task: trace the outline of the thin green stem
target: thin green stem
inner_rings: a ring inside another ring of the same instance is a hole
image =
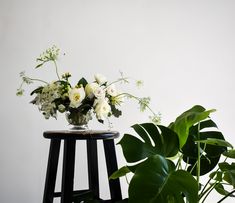
[[[53,60],[56,70],[56,73],[59,80],[60,80],[60,77],[58,73],[58,69],[57,64],[55,60]]]
[[[197,143],[198,156],[197,167],[197,180],[198,188],[200,188],[200,166],[201,152],[200,143]],[[199,121],[198,128],[198,132],[197,137],[199,141],[200,139],[200,123]]]
[[[131,98],[133,98],[140,102],[142,100],[140,98],[135,96],[128,93],[121,93],[117,95],[114,97],[118,97],[124,95],[125,95]],[[150,105],[146,105],[146,106],[155,117],[156,115],[156,113],[148,106]]]
[[[177,169],[181,169],[181,162],[183,155],[182,153],[178,159],[176,166]]]
[[[29,79],[33,81],[36,81],[41,82],[46,84],[50,84],[49,83],[43,80],[39,79],[38,79],[27,77]]]
[[[214,188],[218,183],[217,181],[209,187],[207,191],[208,191],[208,192],[202,201],[202,203],[204,203],[204,202],[208,196]]]
[[[106,87],[111,86],[113,84],[123,81],[128,81],[127,78],[128,80],[127,76],[126,78],[122,78],[118,79],[117,80],[112,82],[105,87],[108,88]]]

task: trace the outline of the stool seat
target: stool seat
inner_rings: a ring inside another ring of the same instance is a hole
[[[115,138],[119,137],[119,132],[115,131],[87,130],[57,130],[55,131],[45,131],[43,134],[44,138],[50,139],[50,146],[44,192],[43,203],[53,203],[54,197],[61,197],[61,203],[81,202],[84,200],[82,195],[90,192],[95,200],[100,200],[99,189],[98,157],[97,146],[97,141],[100,140],[103,142],[104,153],[106,162],[108,178],[114,172],[118,169],[114,141]],[[85,140],[87,147],[87,154],[88,176],[88,189],[75,191],[73,187],[74,181],[75,158],[76,146],[76,141],[80,140]],[[108,179],[111,199],[105,201],[113,203],[122,199],[120,183],[119,179],[111,180]],[[63,153],[62,175],[61,192],[55,192],[55,186],[58,166],[61,142],[65,143],[64,144]]]
[[[61,130],[59,131],[45,131],[43,134],[44,137],[50,139],[67,139],[86,140],[90,140],[88,139],[95,140],[101,139],[103,140],[110,139],[114,139],[119,137],[119,132],[115,131],[94,130],[72,130]]]

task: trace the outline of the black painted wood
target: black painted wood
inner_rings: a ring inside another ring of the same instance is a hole
[[[93,191],[95,197],[98,198],[99,198],[99,180],[98,167],[98,163],[97,146],[97,141],[95,140],[87,140],[87,156],[88,172],[88,176],[89,188],[92,192]]]
[[[54,197],[61,197],[61,203],[73,203],[73,195],[84,195],[84,193],[91,192],[94,194],[95,198],[99,199],[99,178],[98,163],[97,144],[97,140],[103,140],[108,176],[118,169],[117,166],[116,154],[115,150],[114,139],[118,137],[119,133],[115,131],[96,131],[89,130],[85,131],[47,131],[43,133],[44,137],[51,140],[45,185],[43,200],[43,203],[53,203]],[[85,190],[73,191],[74,176],[75,158],[76,141],[78,140],[86,140],[87,144],[87,153],[88,173],[89,189]],[[61,192],[55,192],[55,186],[59,155],[61,140],[65,141],[64,142],[63,167],[62,173],[62,177]],[[121,193],[121,189],[119,179],[115,180],[109,180],[109,184],[111,197],[111,200],[100,200],[100,202],[114,202],[122,199]]]
[[[76,140],[65,140],[64,143],[64,151],[63,162],[62,181],[62,187],[61,192],[62,190],[61,199],[61,203],[70,203],[72,202],[74,177],[74,173],[75,155],[75,148]]]
[[[111,131],[93,130],[80,131],[70,130],[65,130],[61,131],[47,131],[43,133],[44,137],[46,138],[53,139],[57,138],[58,139],[67,139],[86,140],[93,139],[97,140],[100,139],[104,140],[109,139],[114,139],[118,137],[119,137],[119,132],[115,131]]]
[[[108,175],[109,178],[117,169],[118,171],[118,167],[117,162],[115,148],[114,141],[113,139],[111,140],[103,140],[104,149],[105,153],[106,163]],[[115,180],[110,179],[109,182],[110,191],[111,199],[116,201],[122,199],[120,183],[119,179],[115,179]]]
[[[49,152],[48,162],[46,176],[44,192],[43,203],[51,203],[53,202],[55,186],[57,172],[59,155],[60,147],[61,140],[56,139],[52,139],[50,143],[50,147]]]

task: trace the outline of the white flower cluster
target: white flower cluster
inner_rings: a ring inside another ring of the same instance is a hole
[[[52,83],[43,87],[42,91],[39,93],[37,93],[37,95],[33,101],[30,103],[32,103],[38,106],[39,110],[43,112],[44,117],[47,119],[51,116],[56,118],[57,116],[56,110],[56,106],[55,102],[57,98],[58,99],[62,97],[61,90],[61,86],[58,84],[60,83]]]
[[[84,87],[86,88],[82,87],[84,86],[72,88],[68,91],[70,103],[70,107],[75,108],[77,108],[82,105],[83,101],[86,97],[90,99],[90,100],[94,100],[93,106],[94,112],[98,120],[102,121],[106,119],[112,113],[111,110],[111,104],[114,104],[113,105],[122,103],[123,99],[123,97],[117,90],[115,84],[113,84],[107,85],[107,78],[100,74],[96,74],[95,77],[95,82],[89,83]]]

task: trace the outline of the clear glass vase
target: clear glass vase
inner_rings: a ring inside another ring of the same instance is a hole
[[[92,118],[91,113],[89,110],[86,114],[79,112],[66,112],[66,118],[69,124],[73,126],[71,129],[72,130],[84,130],[88,129],[88,123]]]

